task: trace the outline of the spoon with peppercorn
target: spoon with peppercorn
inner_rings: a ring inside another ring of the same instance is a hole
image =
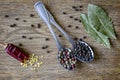
[[[80,61],[85,62],[89,62],[93,61],[94,57],[94,53],[92,49],[87,43],[80,39],[78,42],[77,40],[77,42],[72,39],[71,36],[66,33],[54,19],[52,15],[51,15],[49,11],[47,11],[48,16],[49,14],[50,20],[50,21],[55,27],[59,29],[59,31],[61,31],[72,45],[73,47],[74,53],[76,58]]]
[[[76,60],[76,58],[75,58],[72,50],[68,48],[63,47],[63,46],[60,42],[55,34],[55,33],[51,25],[50,20],[50,16],[49,16],[45,7],[43,3],[41,2],[37,2],[35,5],[35,9],[38,14],[43,20],[47,25],[50,30],[50,31],[52,34],[53,38],[54,38],[58,48],[59,49],[58,54],[58,59],[61,65],[65,68],[69,70],[71,70],[75,68]]]

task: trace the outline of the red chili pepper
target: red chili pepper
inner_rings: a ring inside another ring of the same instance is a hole
[[[6,49],[5,47],[5,52],[8,53],[8,54],[16,59],[21,62],[24,62],[25,59],[26,61],[29,57],[29,55],[22,52],[19,48],[12,44],[7,44]]]

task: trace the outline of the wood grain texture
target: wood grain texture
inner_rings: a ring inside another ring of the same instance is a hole
[[[35,11],[33,6],[35,2],[39,1],[37,0],[0,0],[0,41],[6,43],[12,43],[16,45],[23,44],[23,46],[19,46],[23,49],[28,53],[32,54],[33,53],[36,55],[44,55],[43,61],[43,65],[36,71],[32,71],[28,68],[23,68],[18,61],[17,61],[5,53],[3,48],[1,45],[0,50],[0,80],[120,80],[120,37],[119,39],[120,33],[120,0],[42,0],[51,13],[52,13],[57,21],[72,37],[83,38],[83,36],[86,36],[86,39],[83,39],[91,45],[95,53],[95,59],[93,62],[87,63],[78,62],[77,67],[75,70],[71,71],[66,70],[60,66],[60,65],[57,60],[57,48],[53,38],[52,37],[49,30],[46,25],[39,17]],[[80,15],[80,13],[86,13],[87,11],[87,7],[89,3],[99,5],[105,9],[108,14],[111,18],[113,22],[117,37],[117,40],[110,40],[112,45],[111,49],[106,48],[102,45],[98,43],[92,38],[88,35],[80,22],[74,20],[75,18],[79,19]],[[63,36],[59,39],[67,46],[71,47],[71,46],[68,42]],[[76,11],[71,7],[73,6],[84,6],[80,9],[83,11]],[[55,29],[56,33],[56,34],[61,35],[61,33]],[[46,50],[41,48],[47,45],[48,47]],[[16,26],[12,27],[9,26],[14,24],[16,24]],[[31,14],[35,15],[31,18],[30,16]],[[40,26],[42,27],[38,28],[38,24],[42,25]],[[48,42],[44,39],[49,38]],[[31,24],[35,26],[36,27],[31,27]],[[26,38],[22,38],[22,36],[26,36]],[[63,12],[66,12],[66,15],[63,14]],[[73,16],[73,19],[68,17]],[[14,19],[19,18],[19,21]],[[68,27],[68,25],[71,25],[71,28]],[[8,14],[7,18],[4,16]],[[74,27],[78,26],[78,28],[77,29]],[[46,53],[49,52],[51,53]]]

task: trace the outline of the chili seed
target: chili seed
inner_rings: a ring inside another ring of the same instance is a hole
[[[33,54],[32,53],[29,57],[29,59],[24,61],[25,62],[20,64],[24,67],[26,67],[30,65],[31,66],[31,70],[36,70],[44,63],[41,61],[39,61],[39,58],[38,56],[36,56]],[[43,56],[40,57],[40,58],[43,58]]]

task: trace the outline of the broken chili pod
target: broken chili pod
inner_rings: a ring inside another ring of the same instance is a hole
[[[29,57],[29,55],[23,52],[17,47],[14,45],[10,43],[8,44],[7,44],[5,48],[5,52],[8,53],[8,54],[16,59],[21,62],[24,63],[24,61],[28,59]]]

